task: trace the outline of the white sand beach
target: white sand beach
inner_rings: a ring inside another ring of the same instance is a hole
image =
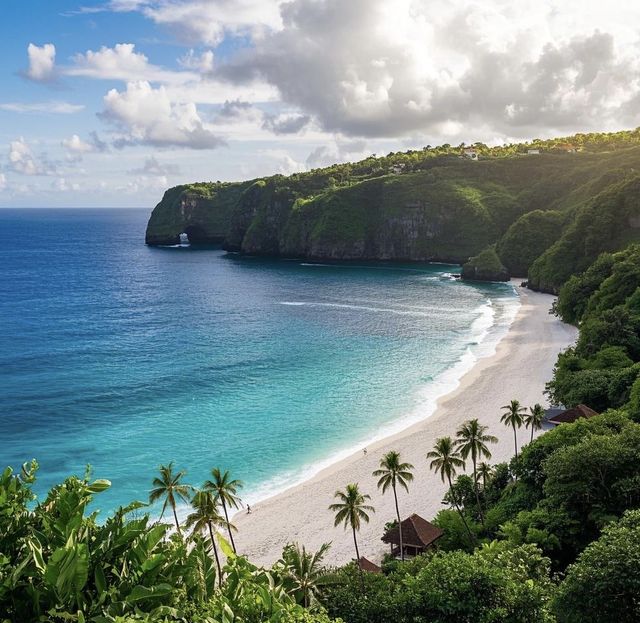
[[[514,448],[512,433],[500,423],[501,407],[515,398],[528,407],[538,402],[547,405],[542,390],[551,376],[558,353],[575,342],[577,330],[548,313],[554,297],[517,287],[521,300],[521,306],[508,332],[498,344],[495,354],[480,360],[462,379],[457,389],[440,399],[435,413],[412,427],[369,446],[366,455],[360,451],[324,470],[308,481],[253,506],[251,514],[239,512],[234,519],[239,531],[235,540],[239,551],[258,564],[271,564],[276,560],[287,542],[298,541],[314,551],[324,542],[333,542],[326,561],[331,564],[343,564],[354,558],[352,534],[341,527],[333,528],[333,515],[328,509],[335,491],[352,482],[358,483],[362,491],[371,495],[371,503],[376,510],[369,525],[364,525],[359,534],[360,553],[378,564],[387,550],[381,539],[384,524],[395,518],[392,494],[381,495],[372,476],[382,454],[391,449],[400,451],[403,460],[415,464],[414,478],[409,494],[400,491],[399,502],[403,517],[415,512],[430,520],[442,507],[441,502],[445,489],[438,476],[430,472],[425,456],[439,436],[455,435],[458,426],[467,419],[478,418],[500,441],[492,447],[492,464],[507,460],[512,456]],[[523,445],[529,438],[529,431],[521,428],[518,441]]]

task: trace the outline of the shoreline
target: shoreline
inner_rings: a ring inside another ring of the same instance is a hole
[[[473,321],[472,326],[479,325],[480,330],[476,336],[478,341],[469,343],[465,351],[454,364],[439,374],[427,385],[419,390],[421,396],[417,399],[418,403],[410,410],[400,417],[382,424],[364,439],[360,439],[343,448],[331,452],[325,457],[304,465],[298,470],[279,475],[267,481],[249,493],[243,500],[243,507],[235,511],[230,518],[239,519],[248,504],[254,508],[269,500],[306,483],[333,466],[385,440],[403,432],[431,417],[436,412],[439,401],[457,389],[465,375],[482,360],[494,355],[500,342],[508,332],[520,308],[520,298],[514,281],[509,283],[513,289],[513,301],[503,307],[503,320],[507,319],[506,323],[494,323],[493,318],[495,316],[494,305],[489,298],[481,307],[488,308],[490,318],[488,327],[483,326],[487,316],[483,314]],[[179,507],[179,516],[186,516],[190,510],[190,506]]]
[[[554,296],[520,289],[517,280],[510,280],[519,296],[519,307],[506,332],[498,338],[486,355],[477,356],[471,367],[458,377],[453,388],[431,400],[432,406],[422,413],[419,420],[387,435],[378,436],[366,445],[367,454],[353,448],[328,459],[332,461],[299,483],[267,497],[254,504],[250,515],[241,510],[233,516],[239,531],[235,538],[240,553],[248,555],[253,562],[268,565],[278,560],[285,543],[298,541],[314,551],[324,542],[334,542],[326,558],[326,564],[343,564],[354,558],[351,536],[341,528],[333,528],[333,518],[327,507],[333,500],[333,492],[351,482],[359,482],[362,491],[371,495],[371,504],[377,509],[369,524],[363,526],[359,536],[360,554],[378,563],[386,549],[380,540],[384,524],[395,518],[392,495],[381,496],[372,475],[383,453],[391,449],[400,450],[403,459],[415,464],[414,479],[408,495],[403,491],[399,496],[402,515],[416,512],[430,520],[440,509],[445,487],[435,475],[429,472],[425,456],[438,436],[455,435],[456,428],[465,420],[476,417],[499,437],[499,443],[492,447],[493,463],[508,460],[513,452],[513,439],[499,421],[501,406],[515,397],[528,407],[538,401],[546,405],[543,394],[544,385],[550,378],[559,351],[573,344],[577,336],[577,330],[548,314]],[[529,434],[522,430],[518,438],[519,445],[525,444]]]

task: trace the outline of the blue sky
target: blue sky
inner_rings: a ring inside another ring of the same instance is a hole
[[[0,206],[153,206],[168,186],[198,180],[232,180],[305,170],[335,162],[431,144],[482,141],[496,143],[582,131],[636,128],[640,109],[640,10],[628,2],[542,1],[533,6],[523,0],[293,0],[283,3],[276,0],[4,0],[0,58]]]

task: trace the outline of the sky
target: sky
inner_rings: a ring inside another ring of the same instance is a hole
[[[630,129],[640,125],[640,4],[616,0],[387,0],[14,0],[2,0],[2,36],[0,40],[0,207],[153,207],[167,187],[195,181],[232,181],[279,173],[286,174],[364,157],[437,144],[481,141],[493,144],[591,131]]]

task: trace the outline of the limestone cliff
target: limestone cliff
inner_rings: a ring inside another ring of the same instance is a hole
[[[601,220],[612,214],[606,241],[591,232],[585,258],[629,238],[640,237],[640,228],[634,226],[640,215],[630,206],[633,190],[628,186],[640,166],[640,145],[622,149],[595,153],[520,155],[471,162],[447,154],[429,158],[420,152],[409,152],[287,176],[280,175],[238,183],[201,183],[170,188],[153,211],[147,227],[146,242],[151,245],[175,244],[184,232],[192,243],[222,243],[224,248],[250,254],[330,260],[448,261],[463,264],[475,257],[464,272],[466,277],[483,279],[506,278],[511,274],[522,276],[533,267],[533,286],[554,292],[565,277],[554,264],[561,260],[552,249],[578,243],[564,241],[579,220],[599,196]],[[495,271],[481,269],[477,259],[489,246]],[[614,209],[615,200],[606,193],[624,193],[627,209]]]

